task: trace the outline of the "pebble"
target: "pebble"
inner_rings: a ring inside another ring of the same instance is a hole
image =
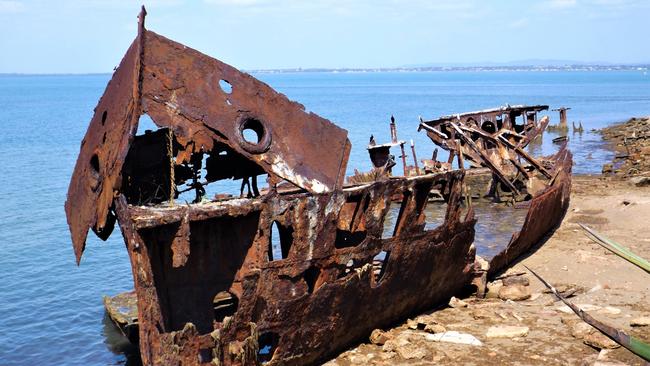
[[[377,345],[383,345],[389,340],[393,338],[390,334],[380,329],[374,329],[370,336],[370,342]]]
[[[463,308],[468,307],[468,304],[465,302],[464,301],[452,296],[450,300],[448,305],[453,308]]]
[[[488,329],[486,336],[489,338],[506,338],[525,337],[529,331],[529,327],[519,326],[493,326]]]
[[[446,328],[440,324],[427,324],[424,329],[426,332],[435,334],[438,333],[442,333],[446,332]]]

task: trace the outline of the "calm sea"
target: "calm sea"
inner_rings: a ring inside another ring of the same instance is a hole
[[[105,320],[102,302],[102,295],[112,295],[132,288],[131,270],[119,230],[105,243],[91,235],[80,268],[75,265],[63,208],[69,179],[81,141],[96,104],[106,85],[110,75],[66,76],[22,76],[0,75],[0,203],[0,364],[91,365],[111,365],[128,363],[121,344]],[[365,146],[372,133],[380,143],[389,139],[388,124],[391,114],[397,118],[399,138],[415,141],[419,158],[430,157],[432,146],[425,135],[417,133],[418,117],[433,118],[441,115],[493,107],[505,104],[542,104],[571,106],[569,121],[581,121],[587,131],[581,135],[569,135],[576,160],[574,171],[581,173],[598,172],[610,155],[600,147],[598,136],[588,131],[633,116],[650,114],[650,76],[639,72],[434,72],[430,73],[325,73],[261,74],[256,76],[313,111],[347,129],[353,145],[348,172],[354,168],[367,169],[369,165]],[[547,136],[542,146],[543,151],[551,153],[554,147]],[[557,115],[551,111],[552,123],[557,123]]]

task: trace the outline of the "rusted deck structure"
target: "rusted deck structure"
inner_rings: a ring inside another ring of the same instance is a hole
[[[358,340],[377,327],[385,326],[412,313],[445,301],[473,279],[475,251],[472,245],[475,222],[471,208],[461,216],[462,170],[411,177],[390,178],[348,187],[342,187],[350,146],[346,131],[305,109],[256,79],[221,62],[144,29],[144,8],[140,16],[138,35],[124,57],[97,106],[81,148],[68,191],[66,212],[77,262],[81,260],[89,229],[105,240],[118,220],[132,266],[137,305],[140,351],[144,365],[251,365],[260,363],[297,365],[317,363]],[[250,188],[246,197],[205,197],[206,186],[218,180],[239,179]],[[425,230],[424,209],[433,191],[448,202],[444,222],[434,230]],[[396,195],[402,197],[396,222],[384,236],[384,219]],[[160,129],[137,136],[138,122],[146,113]],[[196,193],[192,204],[173,203],[178,194],[187,190]],[[280,251],[271,248],[272,229],[279,231]],[[257,176],[267,176],[268,189],[257,190]],[[279,183],[291,185],[294,189],[278,189]]]

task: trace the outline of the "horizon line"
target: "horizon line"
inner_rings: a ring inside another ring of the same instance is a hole
[[[428,66],[408,66],[386,67],[295,67],[248,69],[244,68],[239,70],[249,73],[274,73],[329,72],[380,72],[403,71],[421,72],[440,71],[519,71],[545,71],[550,70],[573,71],[584,71],[590,69],[600,69],[595,71],[627,71],[635,69],[646,69],[650,68],[650,62],[632,63],[583,63],[580,62],[576,63],[561,65],[543,64],[527,65],[523,64],[519,65],[505,65],[475,64],[459,63],[455,65],[451,63],[447,65],[444,64]],[[78,76],[109,75],[113,74],[115,70],[111,72],[107,71],[79,72],[0,72],[0,76]]]

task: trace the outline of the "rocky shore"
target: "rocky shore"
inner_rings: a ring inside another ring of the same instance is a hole
[[[536,271],[572,301],[594,317],[650,343],[650,279],[646,273],[592,242],[577,224],[582,223],[629,248],[642,257],[650,258],[650,238],[647,234],[647,220],[650,216],[650,165],[650,119],[636,119],[602,130],[603,139],[611,143],[617,154],[615,162],[604,167],[602,176],[574,176],[570,209],[561,226],[547,241],[490,284],[486,298],[452,298],[448,305],[416,316],[392,328],[375,330],[367,341],[329,361],[326,365],[399,365],[456,364],[477,365],[496,364],[557,365],[644,365],[643,360],[621,347],[581,320],[545,290],[542,284],[525,270],[523,264]]]
[[[603,165],[603,175],[609,176],[630,177],[641,177],[633,180],[634,184],[650,185],[650,164],[650,118],[645,117],[643,118],[633,118],[624,123],[615,125],[601,130],[603,140],[610,143],[616,154],[614,162]]]

